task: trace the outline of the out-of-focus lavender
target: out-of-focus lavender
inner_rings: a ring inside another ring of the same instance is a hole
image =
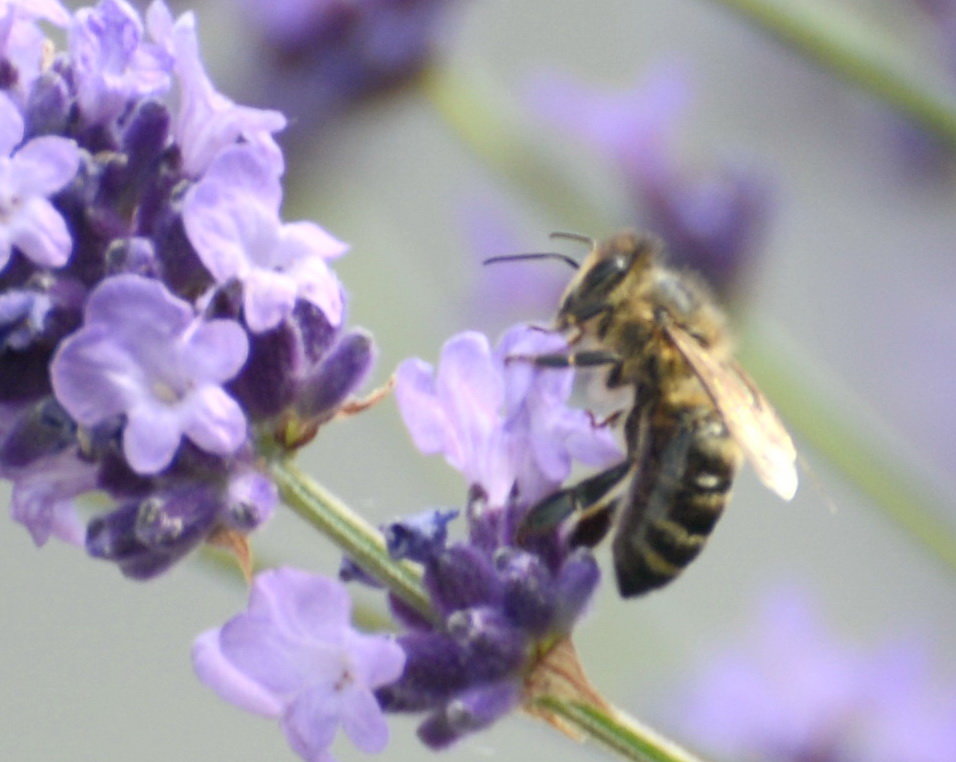
[[[697,270],[726,298],[742,283],[757,254],[772,211],[772,184],[769,174],[750,160],[730,159],[700,167],[689,163],[677,149],[677,132],[692,96],[686,72],[674,65],[659,65],[647,73],[639,84],[627,92],[602,92],[559,73],[540,74],[528,86],[528,100],[540,119],[550,127],[594,146],[619,173],[634,206],[634,217],[624,222],[652,230],[664,239],[675,264]]]
[[[460,0],[276,0],[242,0],[240,4],[248,32],[258,53],[246,79],[252,100],[281,109],[293,120],[287,138],[294,140],[314,132],[336,115],[362,101],[406,86],[428,65],[441,45]]]
[[[281,113],[239,106],[215,89],[202,66],[192,13],[174,18],[163,2],[152,2],[144,18],[123,0],[105,0],[71,13],[56,2],[10,2],[0,10],[3,91],[0,95],[0,339],[0,396],[5,412],[0,449],[0,473],[13,482],[13,515],[41,545],[52,535],[85,546],[90,555],[114,561],[128,577],[152,578],[212,535],[243,536],[270,517],[278,494],[259,463],[263,448],[294,448],[307,440],[361,382],[372,360],[371,339],[362,332],[344,332],[344,291],[327,263],[347,248],[313,222],[281,222],[283,159],[273,135],[286,125]],[[73,500],[95,489],[107,493],[114,507],[82,525]],[[67,48],[55,55],[43,29],[51,25],[65,32]]]
[[[551,249],[552,243],[541,235],[523,236],[513,212],[502,198],[486,193],[475,193],[461,205],[459,213],[465,244],[472,256],[467,263],[474,275],[468,279],[473,285],[469,292],[470,300],[467,311],[468,325],[480,326],[487,330],[499,330],[516,320],[534,317],[543,322],[551,319],[569,278],[568,268],[557,262],[519,261],[482,264],[487,258]]]
[[[751,630],[713,658],[672,703],[671,712],[682,736],[705,753],[721,759],[766,762],[952,762],[956,749],[956,675],[949,664],[942,671],[931,664],[931,655],[921,640],[899,640],[866,650],[829,632],[807,595],[786,588],[765,599]]]

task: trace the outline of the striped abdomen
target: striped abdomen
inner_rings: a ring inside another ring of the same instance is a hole
[[[699,553],[724,508],[741,458],[740,450],[729,434],[718,412],[709,406],[678,409],[663,407],[642,413],[639,440],[630,456],[637,460],[638,468],[621,507],[613,544],[613,553],[619,589],[623,597],[636,596],[666,584],[679,574]]]

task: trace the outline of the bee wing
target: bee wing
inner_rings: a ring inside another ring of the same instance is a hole
[[[743,369],[733,361],[714,355],[690,334],[675,325],[667,325],[665,329],[669,338],[692,368],[723,418],[730,433],[751,463],[761,481],[784,500],[791,500],[797,490],[796,451],[790,436],[773,408]]]

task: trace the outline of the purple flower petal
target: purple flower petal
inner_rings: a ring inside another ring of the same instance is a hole
[[[243,314],[247,324],[253,333],[260,333],[275,327],[293,311],[298,287],[293,278],[283,274],[263,269],[258,269],[248,274],[243,280],[244,291]]]
[[[343,698],[341,721],[343,729],[355,746],[366,753],[379,753],[386,748],[389,738],[388,727],[374,694],[366,688],[351,688]],[[404,664],[404,655],[400,648],[396,645],[400,658],[400,663]],[[398,677],[397,673],[388,682]]]
[[[333,741],[340,719],[338,713],[330,707],[328,698],[324,691],[318,690],[304,691],[291,703],[281,718],[282,729],[291,748],[308,762],[332,762],[333,758],[327,749]]]
[[[13,160],[13,171],[23,176],[20,185],[21,191],[26,193],[47,196],[60,190],[76,175],[80,161],[78,147],[73,140],[55,136],[42,136],[31,140],[18,150]]]
[[[397,372],[396,396],[403,419],[417,446],[425,453],[440,453],[470,481],[482,487],[491,505],[501,507],[517,484],[523,500],[532,501],[557,488],[570,472],[572,454],[568,443],[573,443],[575,454],[599,465],[608,465],[622,457],[610,431],[596,427],[586,413],[565,407],[571,388],[571,372],[540,368],[516,355],[533,355],[565,348],[564,339],[521,325],[507,333],[493,354],[484,336],[474,333],[459,334],[444,345],[437,371],[417,359],[403,362]]]
[[[193,647],[198,676],[226,699],[248,709],[279,716],[290,746],[306,760],[324,759],[340,724],[356,745],[365,750],[382,750],[387,740],[387,727],[372,690],[399,676],[404,668],[405,653],[392,638],[355,633],[348,624],[350,602],[344,587],[336,581],[291,569],[277,569],[256,576],[248,611],[233,618],[217,632],[204,634]]]
[[[123,451],[130,466],[135,472],[143,474],[153,474],[164,470],[171,462],[181,441],[182,432],[181,423],[175,413],[160,405],[142,405],[128,411],[128,419],[123,434]],[[104,411],[111,410],[109,396],[96,401],[104,402],[100,410]]]
[[[140,473],[156,473],[169,464],[183,434],[204,450],[223,456],[235,451],[245,438],[246,421],[240,406],[219,387],[243,365],[248,348],[247,336],[238,324],[225,320],[202,325],[189,305],[171,294],[160,282],[134,275],[120,275],[104,280],[88,298],[84,326],[62,343],[53,359],[51,377],[58,400],[80,424],[91,426],[124,412],[128,417],[123,449],[132,467]],[[202,361],[195,360],[199,352],[207,355]]]
[[[243,145],[224,150],[212,163],[205,177],[189,190],[184,203],[183,218],[187,233],[200,258],[220,284],[235,278],[242,282],[244,291],[243,304],[246,323],[255,334],[270,330],[291,314],[297,298],[304,298],[319,307],[332,325],[339,325],[343,312],[342,287],[324,260],[342,254],[347,247],[315,224],[306,222],[283,224],[278,215],[280,198],[277,173],[267,154],[253,146]]]
[[[282,155],[271,134],[285,128],[286,118],[279,112],[238,106],[215,90],[206,73],[200,56],[194,15],[186,12],[169,28],[167,19],[158,13],[150,17],[156,28],[150,30],[161,44],[170,46],[176,56],[176,69],[180,84],[181,103],[174,128],[175,135],[182,151],[184,170],[197,178],[206,170],[221,151],[236,143],[240,139],[266,153],[278,174],[282,169]]]
[[[130,98],[159,94],[168,89],[172,60],[160,48],[144,43],[142,23],[136,11],[121,0],[100,0],[97,6],[78,9],[70,29],[69,44],[76,75],[79,106],[84,119],[89,124],[102,124],[119,116],[126,107]]]
[[[0,156],[9,156],[20,143],[24,135],[24,122],[19,110],[5,93],[0,93]]]
[[[11,502],[11,516],[26,527],[37,545],[42,546],[52,536],[74,545],[83,546],[85,530],[74,509],[73,498],[97,488],[97,471],[95,465],[77,458],[74,450],[68,450],[58,455],[41,459],[27,467],[5,475],[13,480],[13,492]]]
[[[65,222],[60,214],[49,201],[39,196],[33,196],[22,200],[18,214],[9,222],[9,240],[36,264],[48,267],[59,267],[65,264],[69,258],[72,246],[72,241]]]
[[[224,699],[239,706],[247,711],[269,717],[278,717],[282,711],[282,702],[273,694],[233,665],[232,661],[223,654],[220,644],[220,630],[209,630],[198,637],[193,645],[192,654],[193,667],[200,680],[219,694]]]

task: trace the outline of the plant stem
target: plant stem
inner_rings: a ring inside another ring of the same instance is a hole
[[[579,702],[562,700],[551,696],[537,698],[537,704],[558,716],[577,730],[624,758],[641,762],[702,762],[698,757],[630,717],[624,717],[616,712],[606,713],[590,705]]]
[[[880,39],[878,34],[832,2],[823,5],[816,0],[710,0],[736,13],[752,24],[768,32],[782,43],[820,66],[879,99],[946,142],[951,149],[956,149],[956,103],[909,74],[890,52],[891,43]]]
[[[421,575],[413,565],[404,561],[395,561],[389,556],[380,532],[323,487],[311,479],[289,460],[282,459],[271,462],[271,473],[279,487],[283,500],[300,516],[322,532],[355,562],[428,619],[434,620],[436,616],[421,582]]]

